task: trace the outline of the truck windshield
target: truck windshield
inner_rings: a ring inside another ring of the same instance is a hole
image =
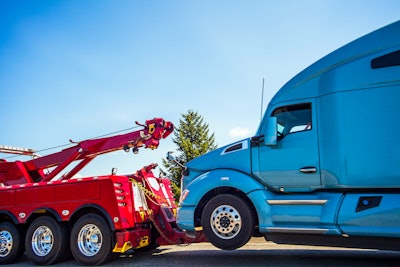
[[[285,136],[292,133],[300,132],[309,130],[313,129],[312,128],[311,103],[306,103],[302,104],[299,104],[280,107],[274,110],[272,116],[276,117],[278,124],[277,128],[278,134],[278,139],[280,140]]]

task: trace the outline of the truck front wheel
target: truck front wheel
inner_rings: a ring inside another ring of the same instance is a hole
[[[211,199],[204,208],[201,220],[204,232],[210,242],[217,247],[226,250],[231,250],[236,249],[246,244],[253,234],[254,228],[254,219],[250,208],[246,202],[237,196],[228,194],[222,194]]]
[[[88,214],[81,217],[74,225],[71,232],[71,236],[70,245],[72,254],[77,262],[83,265],[99,265],[105,262],[111,258],[112,254],[113,236],[106,221],[100,216],[96,214]]]

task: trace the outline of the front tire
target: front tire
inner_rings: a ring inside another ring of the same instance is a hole
[[[88,214],[81,217],[74,225],[71,232],[71,236],[70,245],[72,254],[77,262],[83,265],[99,265],[111,259],[113,253],[112,251],[113,237],[107,222],[100,216],[96,214]]]
[[[234,195],[226,194],[222,194],[211,199],[206,205],[203,211],[201,221],[205,235],[212,244],[217,247],[226,250],[231,250],[236,249],[246,244],[252,236],[254,231],[254,217],[248,204],[243,200],[241,198]]]
[[[45,216],[46,217],[40,217],[33,221],[29,227],[26,235],[25,244],[25,248],[28,258],[34,263],[38,265],[49,265],[60,261],[68,252],[68,231],[65,225],[57,222],[53,218]]]
[[[8,222],[0,223],[0,264],[8,264],[13,263],[17,261],[22,257],[24,250],[22,234],[14,224]]]

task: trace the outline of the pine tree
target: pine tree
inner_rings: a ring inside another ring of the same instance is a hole
[[[177,147],[177,153],[175,154],[176,160],[183,164],[197,157],[215,149],[216,147],[214,133],[210,134],[208,124],[204,122],[202,117],[196,112],[189,110],[186,114],[182,114],[182,119],[180,119],[179,124],[175,129],[174,134],[173,142]],[[176,198],[178,199],[180,192],[180,187],[182,171],[182,168],[173,163],[166,161],[168,160],[163,159],[163,166],[167,169],[167,173],[161,169],[161,171],[170,178],[174,186],[173,190]]]

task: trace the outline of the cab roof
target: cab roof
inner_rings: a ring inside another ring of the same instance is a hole
[[[371,57],[379,57],[378,53],[390,53],[400,49],[400,20],[361,37],[334,51],[311,65],[292,78],[280,89],[272,99],[270,103],[272,105],[283,102],[299,99],[316,97],[325,94],[331,93],[338,89],[333,86],[325,86],[330,88],[321,90],[321,80],[324,78],[325,74],[359,59]],[[346,84],[351,83],[352,76],[340,79],[348,79]],[[373,68],[371,59],[368,59],[370,62],[368,66],[369,70]],[[399,55],[396,55],[397,59],[400,56],[400,51],[396,51]],[[359,65],[354,65],[358,69]],[[351,72],[351,68],[346,71]],[[369,78],[364,76],[364,79]],[[349,86],[348,90],[352,89]]]

